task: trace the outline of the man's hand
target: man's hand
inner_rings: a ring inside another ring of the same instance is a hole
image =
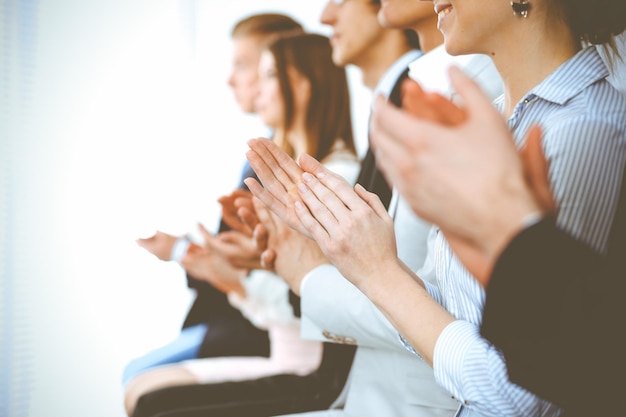
[[[192,245],[181,260],[181,264],[190,275],[196,278],[210,283],[224,293],[235,292],[245,297],[245,290],[241,283],[241,279],[245,277],[247,273],[246,269],[237,268],[228,262],[225,258],[210,251],[203,247],[196,245]]]
[[[263,187],[253,178],[246,179],[245,183],[253,194],[258,198],[274,213],[291,227],[306,235],[307,232],[300,223],[294,209],[293,205],[299,198],[296,188],[296,184],[301,181],[302,170],[294,160],[271,141],[263,139],[253,139],[248,142],[250,149],[246,155],[249,162],[262,183]]]
[[[497,257],[509,241],[524,225],[524,219],[534,213],[548,213],[554,210],[547,173],[547,163],[541,151],[539,128],[530,129],[527,139],[527,146],[520,156],[505,121],[478,86],[458,69],[453,67],[450,72],[451,80],[464,105],[460,107],[448,100],[428,94],[409,85],[404,89],[403,103],[408,103],[409,111],[398,109],[378,99],[373,112],[371,140],[379,167],[419,216],[439,226],[457,256],[482,284],[486,285]],[[419,113],[426,106],[429,111]]]
[[[273,270],[285,280],[295,294],[299,295],[302,280],[307,273],[316,267],[329,262],[318,246],[316,242],[303,235],[290,227],[273,213],[259,200],[254,197],[253,201],[260,221],[256,233],[264,236],[267,248],[261,256],[263,264],[267,269]]]
[[[136,240],[137,244],[147,250],[161,260],[165,261],[169,261],[173,247],[178,238],[178,237],[158,231],[152,236],[147,238],[141,238]]]
[[[221,197],[218,200],[222,207],[222,220],[233,230],[235,230],[247,236],[252,236],[253,228],[243,221],[238,212],[239,207],[236,204],[238,200],[244,201],[251,198],[251,194],[247,191],[238,189],[229,194]]]
[[[214,236],[207,231],[205,227],[200,224],[198,226],[204,241],[203,247],[214,255],[222,257],[234,267],[248,270],[261,268],[260,259],[260,255],[262,251],[257,248],[256,241],[253,236],[249,236],[234,230],[223,232],[216,236]]]

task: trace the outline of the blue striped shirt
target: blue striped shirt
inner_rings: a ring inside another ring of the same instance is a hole
[[[626,99],[605,80],[609,72],[595,49],[588,47],[566,62],[534,88],[518,103],[508,122],[518,145],[522,145],[528,129],[534,124],[540,124],[544,130],[543,146],[550,165],[550,178],[559,207],[557,220],[560,226],[598,251],[606,251],[609,231],[614,216],[626,154]],[[445,328],[436,343],[433,364],[436,380],[463,404],[459,416],[557,416],[561,410],[509,381],[503,355],[478,333],[486,294],[483,289],[453,254],[443,235],[433,228],[429,245],[431,266],[436,276],[438,286],[426,283],[429,294],[458,319]],[[502,110],[503,102],[502,97],[494,103]]]

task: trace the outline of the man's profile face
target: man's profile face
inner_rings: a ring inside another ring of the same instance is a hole
[[[378,6],[373,4],[370,0],[347,0],[340,2],[329,0],[324,8],[320,17],[320,22],[331,27],[332,31],[330,38],[333,51],[333,62],[340,67],[350,64],[360,66],[371,46],[378,40],[383,29],[377,21]]]
[[[228,85],[232,88],[235,99],[241,110],[247,113],[254,113],[254,101],[256,93],[258,80],[258,69],[261,52],[261,42],[258,38],[251,36],[241,36],[233,39],[233,57],[231,73],[228,79]]]

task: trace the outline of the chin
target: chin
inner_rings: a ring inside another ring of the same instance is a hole
[[[335,65],[339,67],[342,67],[346,65],[346,61],[342,55],[338,53],[333,53],[332,56],[332,60]]]

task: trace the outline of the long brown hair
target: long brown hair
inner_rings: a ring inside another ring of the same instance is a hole
[[[268,47],[274,58],[277,75],[284,104],[284,130],[288,131],[294,120],[294,97],[287,68],[293,68],[310,82],[311,97],[307,107],[305,126],[307,137],[306,153],[320,160],[328,156],[337,140],[343,141],[344,149],[356,154],[351,119],[350,97],[346,73],[344,68],[337,67],[332,61],[332,51],[328,37],[316,34],[301,34],[278,38]],[[286,151],[293,156],[294,151],[285,143]]]

